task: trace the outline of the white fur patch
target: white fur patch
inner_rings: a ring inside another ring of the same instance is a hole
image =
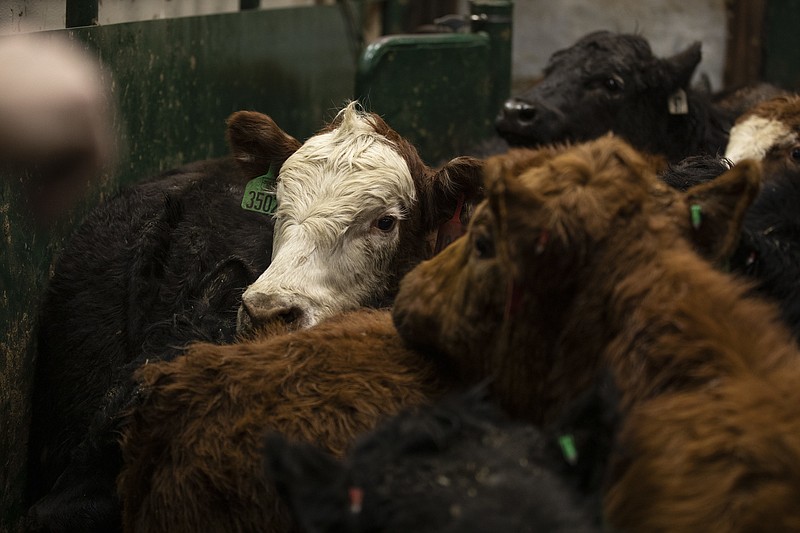
[[[736,163],[744,159],[752,159],[761,160],[773,147],[795,141],[797,136],[785,123],[773,119],[769,119],[753,115],[736,124],[731,130],[725,157]]]
[[[334,130],[312,137],[284,163],[278,176],[277,195],[279,204],[276,214],[272,261],[269,267],[244,293],[243,300],[247,302],[265,301],[265,296],[284,305],[302,309],[301,325],[308,327],[329,316],[364,305],[377,294],[382,294],[399,242],[398,224],[385,233],[374,226],[375,220],[387,216],[406,218],[416,202],[416,189],[406,162],[386,138],[376,133],[368,115],[358,111],[352,103],[341,111],[341,125]]]

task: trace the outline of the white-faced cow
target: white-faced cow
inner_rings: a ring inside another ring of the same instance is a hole
[[[437,229],[453,215],[460,199],[475,198],[480,186],[480,166],[477,160],[464,157],[455,159],[436,172],[425,166],[413,146],[401,137],[376,115],[359,111],[354,103],[345,108],[327,130],[310,139],[285,162],[278,176],[276,220],[271,265],[245,292],[239,315],[240,332],[246,332],[275,320],[281,320],[299,327],[308,327],[331,315],[362,306],[378,306],[390,303],[402,275],[433,252],[428,243]]]
[[[673,57],[659,58],[654,56],[647,40],[643,36],[599,31],[584,36],[572,46],[554,53],[544,71],[544,78],[527,91],[506,101],[495,122],[498,133],[514,146],[535,146],[560,141],[586,141],[611,131],[641,150],[661,155],[674,162],[693,154],[723,152],[728,132],[736,117],[753,102],[778,94],[781,90],[765,84],[753,89],[734,91],[712,96],[705,91],[694,90],[689,84],[701,56],[701,44],[695,43]]]

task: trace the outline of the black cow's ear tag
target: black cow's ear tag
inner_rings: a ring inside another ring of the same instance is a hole
[[[681,87],[669,96],[668,101],[668,109],[670,114],[675,115],[683,115],[688,114],[688,98],[686,92]]]
[[[274,170],[274,166],[270,165],[268,173],[250,180],[246,185],[241,207],[246,210],[254,211],[270,215],[274,215],[278,205],[276,194],[276,188],[277,182]]]

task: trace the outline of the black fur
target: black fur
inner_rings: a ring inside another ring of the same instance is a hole
[[[276,434],[267,438],[268,474],[307,532],[384,532],[599,531],[601,520],[601,489],[616,427],[616,408],[608,394],[598,395],[599,387],[575,404],[557,426],[546,432],[529,425],[509,419],[476,392],[452,398],[434,407],[402,413],[359,441],[344,464],[308,445],[292,445]],[[557,439],[564,434],[572,435],[579,451],[577,461],[568,463]],[[351,489],[360,490],[364,497],[359,511],[352,509]]]
[[[611,130],[638,149],[665,156],[669,161],[676,162],[689,155],[724,153],[729,130],[744,104],[735,102],[737,95],[748,104],[775,94],[779,90],[733,92],[717,97],[705,91],[692,89],[690,82],[695,69],[701,58],[700,44],[696,43],[671,58],[658,58],[653,55],[648,42],[642,36],[598,31],[585,36],[569,48],[556,52],[550,59],[542,80],[527,91],[506,101],[496,120],[495,126],[499,134],[514,146],[536,146],[554,142],[591,140]],[[670,114],[667,101],[680,89],[685,91],[688,101],[688,114]]]
[[[746,213],[739,244],[727,264],[731,271],[752,279],[759,294],[774,301],[779,305],[782,318],[792,331],[796,339],[800,339],[800,212],[797,207],[800,203],[800,169],[774,166],[773,171],[765,175],[762,189]],[[708,156],[700,156],[687,159],[671,167],[661,177],[667,184],[684,191],[693,185],[714,179],[730,167],[731,163],[723,158]]]
[[[269,216],[240,209],[247,179],[232,158],[194,163],[125,190],[92,211],[74,235],[59,260],[41,305],[29,451],[29,500],[34,503],[48,493],[48,497],[32,509],[33,528],[55,531],[106,531],[120,519],[116,500],[108,501],[121,460],[115,438],[119,412],[135,395],[129,379],[134,369],[148,360],[171,359],[190,341],[231,342],[236,336],[236,315],[242,292],[270,263],[273,222]]]

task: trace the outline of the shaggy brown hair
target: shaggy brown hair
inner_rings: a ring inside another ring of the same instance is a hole
[[[355,437],[401,409],[429,401],[445,388],[431,363],[404,347],[393,328],[388,311],[356,311],[323,322],[315,328],[227,346],[197,344],[173,361],[144,365],[136,374],[142,386],[142,401],[132,414],[122,440],[125,466],[117,484],[123,501],[124,530],[129,532],[268,531],[291,531],[295,529],[283,504],[263,476],[263,441],[268,431],[278,431],[290,439],[313,444],[341,457]]]
[[[745,161],[713,181],[679,193],[661,183],[644,160],[624,142],[610,136],[565,150],[522,171],[514,154],[487,161],[487,201],[477,209],[467,235],[405,277],[393,311],[400,334],[417,347],[434,352],[466,382],[490,378],[491,393],[514,414],[539,422],[551,420],[557,411],[609,368],[620,390],[620,406],[625,415],[618,454],[605,504],[609,524],[624,531],[725,531],[800,529],[800,418],[795,413],[800,397],[800,361],[798,351],[772,305],[748,295],[748,284],[714,268],[707,259],[722,261],[735,245],[744,213],[759,188],[759,166]]]

